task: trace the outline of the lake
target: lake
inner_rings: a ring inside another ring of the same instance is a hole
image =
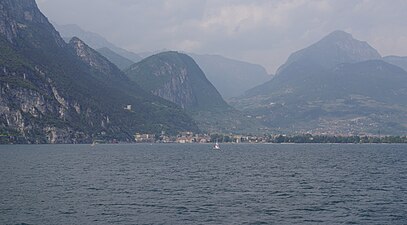
[[[188,144],[131,144],[125,145],[8,145],[0,146],[0,224],[181,224],[407,224],[407,145],[333,144],[223,144],[220,151],[212,150],[212,145]]]

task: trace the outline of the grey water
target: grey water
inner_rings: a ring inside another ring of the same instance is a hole
[[[0,146],[0,224],[186,224],[407,224],[407,145],[363,145],[297,144],[293,145],[271,144],[255,144],[221,145],[221,151],[212,150],[211,145],[144,144],[130,145],[17,145]]]

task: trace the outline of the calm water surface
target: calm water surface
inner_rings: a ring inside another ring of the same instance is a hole
[[[0,146],[0,224],[188,224],[407,224],[407,145],[231,145],[222,145],[222,151],[213,151],[210,145],[99,145],[92,147],[88,145],[66,145]]]

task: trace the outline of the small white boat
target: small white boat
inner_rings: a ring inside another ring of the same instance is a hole
[[[220,147],[218,142],[217,141],[213,147],[213,150],[220,150]]]

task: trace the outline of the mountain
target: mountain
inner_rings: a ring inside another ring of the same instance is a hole
[[[149,57],[133,65],[125,71],[129,78],[137,83],[147,91],[172,102],[180,106],[189,112],[197,122],[202,130],[214,132],[230,132],[232,131],[237,132],[245,129],[254,127],[249,120],[227,104],[213,85],[207,79],[205,75],[193,59],[188,55],[172,51],[157,54]]]
[[[286,63],[284,64],[278,69],[277,74],[284,69],[293,63],[300,61],[313,66],[318,66],[326,68],[331,68],[341,63],[351,63],[369,60],[381,59],[381,55],[372,47],[366,42],[357,40],[352,37],[352,35],[343,31],[334,31],[316,43],[306,48],[291,54]]]
[[[267,74],[265,68],[259,65],[231,59],[218,55],[201,55],[188,53],[196,62],[200,66],[210,82],[213,84],[223,97],[224,99],[228,99],[232,97],[236,97],[244,94],[246,91],[271,79],[271,76]]]
[[[100,35],[99,34],[83,30],[82,28],[77,25],[73,24],[61,25],[54,23],[55,28],[58,30],[61,35],[65,40],[69,40],[73,37],[78,37],[94,49],[108,48],[109,49],[125,58],[126,58],[134,62],[138,62],[143,58],[138,55],[132,52],[128,51],[113,44]]]
[[[103,48],[97,49],[98,52],[105,57],[111,62],[116,65],[119,69],[123,70],[127,68],[131,65],[136,63],[120,55],[106,47]]]
[[[336,31],[309,47],[292,54],[273,79],[246,92],[244,97],[231,101],[232,105],[241,110],[258,118],[274,131],[293,133],[297,132],[304,133],[308,132],[320,134],[341,134],[345,135],[362,134],[404,134],[407,130],[407,120],[405,116],[407,112],[407,72],[398,67],[382,61],[380,55],[367,43],[353,39],[351,35],[340,31]]]
[[[405,55],[404,57],[400,56],[385,56],[387,57],[383,57],[383,60],[391,64],[398,66],[402,68],[406,71],[407,71],[407,58]]]
[[[95,139],[131,141],[135,132],[146,132],[157,133],[164,131],[175,133],[182,131],[197,131],[198,129],[193,120],[174,104],[150,94],[133,82],[118,68],[78,38],[74,38],[67,44],[39,10],[34,0],[1,0],[0,6],[0,130],[3,142],[32,143],[88,143]]]
[[[207,79],[202,71],[192,58],[184,54],[176,52],[163,52],[145,59],[126,70],[126,74],[134,81],[141,85],[144,89],[170,101],[175,103],[183,108],[190,110],[196,110],[212,108],[230,108],[212,84]]]

